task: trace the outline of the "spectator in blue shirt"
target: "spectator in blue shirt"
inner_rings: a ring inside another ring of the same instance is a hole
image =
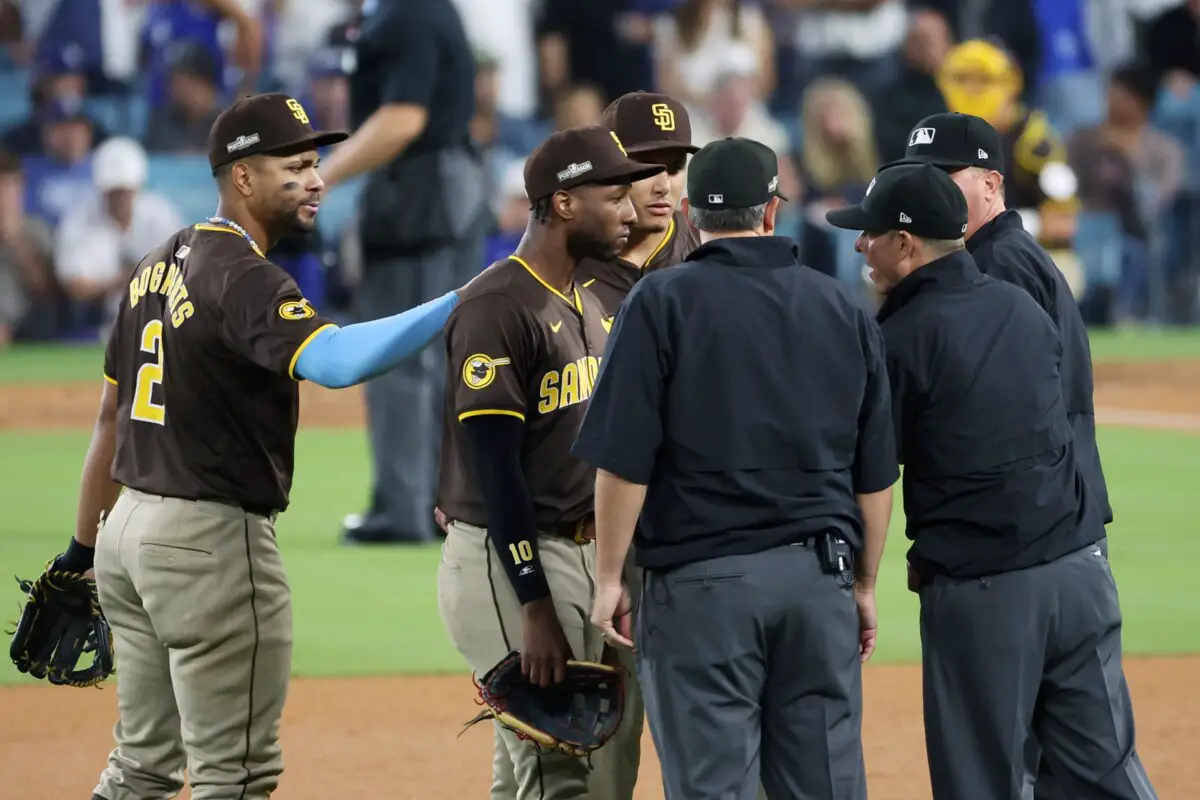
[[[57,99],[67,99],[79,103],[88,93],[88,82],[84,67],[84,54],[77,46],[67,45],[60,49],[42,53],[34,65],[30,91],[31,99],[31,113],[28,118],[5,131],[0,137],[0,147],[9,152],[22,156],[43,155],[43,120],[49,101]],[[93,142],[97,143],[108,138],[109,132],[93,118],[81,111],[91,125]]]
[[[42,117],[42,135],[43,155],[26,156],[22,161],[25,178],[25,211],[30,216],[40,218],[53,227],[57,225],[64,212],[91,189],[90,155],[94,144],[90,119],[83,112],[81,99],[68,97],[49,100]]]
[[[145,141],[147,149],[154,152],[195,153],[207,152],[209,131],[221,109],[221,99],[219,63],[206,48],[197,43],[190,42],[178,45],[172,54],[167,104],[152,109]]]
[[[248,89],[261,70],[263,51],[261,23],[244,9],[241,0],[160,0],[148,6],[143,38],[147,73],[149,77],[149,101],[153,107],[167,102],[170,94],[173,46],[180,42],[196,43],[209,54],[215,63],[219,87]],[[221,42],[220,28],[224,20],[231,20],[238,33],[231,60]]]

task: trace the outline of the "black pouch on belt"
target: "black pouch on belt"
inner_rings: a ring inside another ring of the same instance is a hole
[[[854,551],[850,544],[836,532],[827,531],[817,535],[817,550],[823,571],[828,574],[834,575],[842,586],[848,587],[854,584]]]

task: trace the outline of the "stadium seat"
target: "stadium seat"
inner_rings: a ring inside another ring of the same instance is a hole
[[[31,109],[29,91],[29,70],[21,68],[5,72],[0,81],[0,130],[24,121],[29,116]]]
[[[148,117],[148,109],[145,97],[134,95],[121,97],[113,96],[94,96],[87,99],[85,104],[86,110],[114,135],[128,136],[140,140],[145,134]]]
[[[322,236],[331,245],[338,240],[343,229],[356,213],[357,201],[365,182],[365,177],[359,176],[344,183],[327,192],[321,201],[320,209],[317,219]]]
[[[215,213],[217,202],[216,190],[207,158],[202,155],[178,155],[152,154],[149,158],[149,170],[146,188],[170,199],[177,207],[185,223],[193,223],[203,221]]]
[[[1119,217],[1113,212],[1083,210],[1078,214],[1074,251],[1082,266],[1088,286],[1115,286],[1121,275],[1123,259],[1123,235]]]

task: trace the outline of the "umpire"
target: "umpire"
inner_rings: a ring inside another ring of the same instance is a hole
[[[898,165],[878,172],[861,205],[827,212],[826,219],[836,227],[862,231],[856,243],[886,299],[878,314],[886,344],[898,452],[905,467],[903,492],[909,548],[909,587],[920,595],[926,741],[934,800],[1004,800],[1023,796],[1026,740],[1033,734],[1067,796],[1141,800],[1156,797],[1135,750],[1133,713],[1121,663],[1121,609],[1105,551],[1103,518],[1079,469],[1059,373],[1063,349],[1055,324],[1024,290],[981,274],[963,242],[969,211],[963,194],[945,171],[929,165]]]
[[[998,132],[982,118],[958,113],[941,113],[924,118],[913,128],[902,164],[930,164],[947,172],[965,195],[968,211],[966,247],[982,274],[1023,287],[1053,320],[1062,344],[1061,381],[1068,419],[1074,432],[1076,456],[1092,497],[1099,507],[1105,524],[1112,523],[1113,516],[1096,440],[1092,365],[1089,340],[1078,305],[1063,275],[1050,256],[1024,228],[1019,212],[1005,208],[1004,149]]]
[[[861,741],[861,663],[873,650],[876,629],[874,587],[892,505],[891,487],[898,475],[881,333],[843,285],[798,263],[796,243],[773,235],[779,203],[777,159],[767,146],[745,139],[726,139],[709,144],[693,157],[687,180],[689,222],[699,230],[702,243],[680,267],[649,273],[636,284],[616,316],[598,381],[573,451],[596,467],[597,577],[592,620],[612,643],[630,647],[629,595],[620,578],[631,539],[646,577],[637,624],[637,668],[668,799],[753,798],[761,781],[769,797],[866,798]]]
[[[354,68],[349,78],[354,135],[327,158],[321,170],[327,188],[363,173],[369,173],[358,207],[364,267],[357,293],[358,313],[368,321],[396,313],[466,282],[480,270],[486,226],[482,166],[470,143],[469,122],[473,113],[475,62],[458,12],[451,0],[380,0],[366,4],[354,43]],[[343,535],[349,543],[416,542],[434,539],[433,509],[442,404],[442,353],[435,346],[395,371],[370,382],[365,388],[374,474],[372,500],[366,516],[347,516]]]

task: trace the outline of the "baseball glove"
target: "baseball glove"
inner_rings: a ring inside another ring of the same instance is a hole
[[[81,687],[97,686],[114,672],[112,632],[100,607],[96,582],[82,573],[59,569],[53,561],[35,581],[16,579],[27,599],[12,634],[10,656],[19,671],[54,684]],[[82,656],[92,653],[92,664],[82,668],[78,666]]]
[[[593,662],[568,661],[565,681],[545,688],[530,683],[522,673],[520,652],[512,651],[476,683],[482,703],[488,707],[464,727],[469,727],[485,719],[493,719],[539,748],[581,757],[588,756],[607,742],[615,733],[621,721],[624,708],[624,672],[621,668]]]

